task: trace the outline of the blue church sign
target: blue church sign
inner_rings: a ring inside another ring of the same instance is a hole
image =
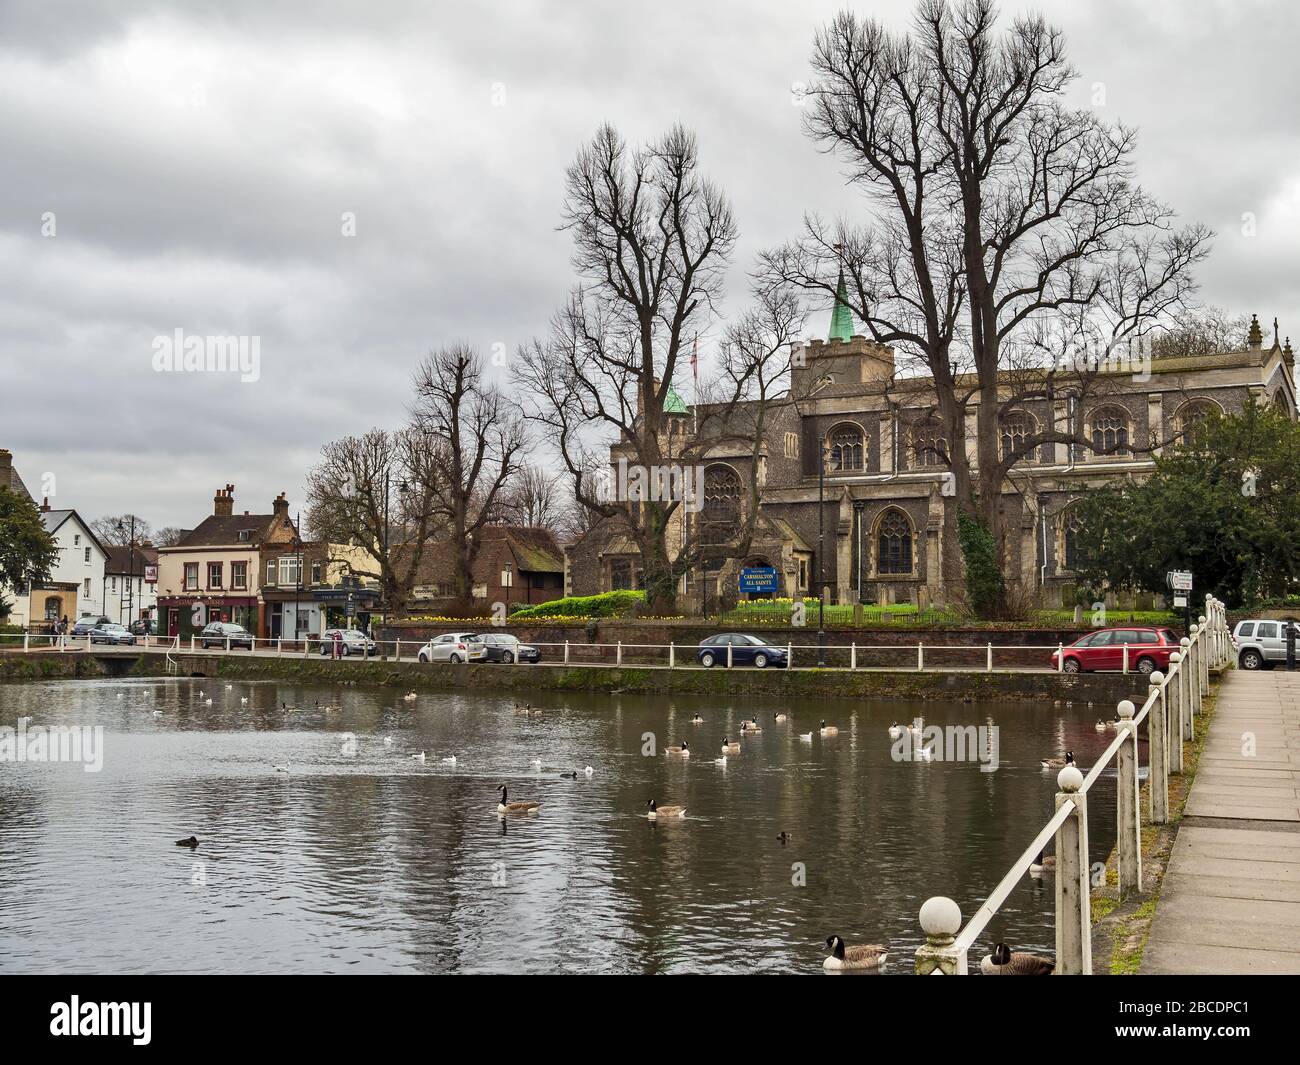
[[[746,567],[741,570],[739,581],[739,591],[743,593],[776,593],[778,589],[778,578],[777,569],[770,567]]]

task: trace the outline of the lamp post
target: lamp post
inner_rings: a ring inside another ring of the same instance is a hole
[[[824,438],[819,440],[819,458],[818,507],[819,527],[817,561],[819,613],[818,646],[818,667],[825,667],[824,599],[825,595],[824,572],[824,494],[825,484],[826,450]]]
[[[134,621],[133,614],[134,608],[133,589],[132,585],[134,546],[136,519],[132,513],[128,541],[128,563],[126,576],[127,608],[127,622],[128,626]],[[127,530],[122,521],[118,519],[116,525],[119,535]],[[119,597],[119,620],[121,615],[121,597]]]
[[[303,584],[302,579],[302,543],[300,535],[300,511],[293,524],[294,533],[292,544],[297,562],[296,595],[293,614],[294,622],[293,642],[295,647],[298,641],[299,627],[299,615]],[[281,631],[281,639],[284,632]]]

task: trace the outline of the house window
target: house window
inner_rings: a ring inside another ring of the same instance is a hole
[[[275,559],[268,559],[266,563],[265,584],[268,586],[274,586],[276,583],[276,570],[277,568]]]
[[[292,555],[282,557],[278,560],[279,572],[278,584],[282,586],[296,586],[299,582],[301,574],[301,555]]]
[[[231,586],[235,589],[247,589],[247,563],[243,562],[232,562],[231,567]]]
[[[1123,455],[1128,454],[1129,431],[1127,415],[1122,411],[1114,407],[1102,409],[1094,414],[1092,424],[1092,445],[1095,452]]]
[[[79,534],[74,534],[74,546],[80,546],[81,539]]]
[[[322,566],[320,560],[313,560],[311,564],[311,581],[313,585],[319,585],[322,581]]]
[[[885,511],[878,528],[878,573],[883,574],[911,574],[913,569],[912,550],[912,532],[910,523],[903,513],[895,509]]]
[[[184,563],[184,586],[185,590],[198,590],[198,578],[199,566],[198,562]]]
[[[84,550],[84,559],[85,563],[91,563],[91,549],[88,545]]]
[[[798,581],[800,589],[807,589],[808,585],[808,563],[807,559],[800,558],[799,561],[799,572]]]
[[[84,583],[83,597],[89,598],[91,591],[91,578],[85,578]]]
[[[223,564],[218,562],[214,563],[209,562],[207,569],[207,587],[213,589],[218,589],[222,588],[222,576]]]
[[[785,432],[783,442],[783,452],[785,457],[791,459],[798,458],[799,454],[799,437],[797,433],[793,432]]]
[[[836,472],[858,471],[864,469],[864,439],[861,430],[851,425],[844,425],[834,428],[829,437],[829,470]]]
[[[116,577],[110,577],[110,591],[116,592],[117,588]]]
[[[627,560],[614,560],[611,564],[611,590],[632,590],[632,569],[631,562]]]
[[[61,597],[49,597],[45,601],[44,617],[46,621],[56,621],[60,620],[62,605]]]

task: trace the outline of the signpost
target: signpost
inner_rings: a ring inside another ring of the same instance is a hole
[[[741,570],[739,581],[739,592],[744,593],[775,594],[779,587],[778,574],[776,569],[772,567],[746,567]]]
[[[1167,571],[1167,584],[1174,593],[1191,593],[1193,586],[1193,575],[1191,571]],[[1185,635],[1190,636],[1191,616],[1190,595],[1184,594],[1174,594],[1173,603],[1175,607],[1183,606],[1185,614]]]

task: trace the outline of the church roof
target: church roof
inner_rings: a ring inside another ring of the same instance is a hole
[[[851,339],[854,334],[853,316],[847,301],[847,291],[844,275],[841,270],[838,281],[836,299],[832,314],[828,339],[847,341]]]
[[[688,406],[680,396],[670,383],[665,399],[663,407],[664,413],[673,414],[690,414]]]

